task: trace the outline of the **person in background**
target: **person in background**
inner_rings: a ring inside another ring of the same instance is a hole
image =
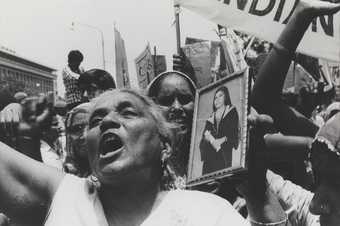
[[[340,134],[340,113],[336,114],[330,119],[326,123],[321,129],[307,118],[295,110],[286,105],[281,99],[281,93],[286,74],[297,47],[310,24],[317,16],[336,14],[340,9],[340,4],[338,4],[315,0],[300,0],[293,14],[281,35],[266,59],[260,70],[251,95],[251,104],[255,107],[257,111],[263,114],[268,114],[273,118],[275,125],[282,134],[308,137],[315,140],[312,145],[310,156],[315,177],[316,187],[314,194],[309,194],[305,195],[298,189],[293,189],[293,195],[284,192],[281,194],[291,196],[287,201],[296,202],[290,206],[298,209],[298,220],[304,220],[300,225],[317,225],[328,226],[339,225],[340,221],[340,188],[338,179],[340,174],[339,146]],[[308,219],[311,214],[320,215],[320,222]]]
[[[73,50],[69,52],[68,57],[68,64],[62,71],[62,75],[66,93],[65,94],[68,111],[82,102],[81,92],[78,85],[78,81],[80,74],[84,72],[84,70],[80,65],[84,58],[82,53],[78,50]]]
[[[111,74],[104,70],[98,69],[92,69],[83,73],[79,78],[78,85],[81,91],[81,94],[82,102],[87,102],[96,97],[105,91],[111,89],[115,89],[116,85],[114,80]]]
[[[162,73],[152,80],[147,89],[147,95],[153,99],[163,110],[165,116],[168,121],[176,124],[175,131],[175,146],[170,161],[176,171],[181,177],[185,177],[187,170],[187,166],[189,158],[189,152],[194,106],[194,102],[196,86],[192,80],[187,75],[177,71],[170,71]]]
[[[24,92],[18,92],[14,94],[14,97],[17,103],[22,103],[24,99],[28,97],[28,95]]]
[[[89,115],[90,113],[91,103],[84,103],[77,106],[70,111],[67,115],[65,123],[66,127],[66,157],[64,167],[65,172],[77,175],[80,177],[87,177],[90,173],[90,169],[88,159],[88,153],[85,142],[85,129],[88,124]]]

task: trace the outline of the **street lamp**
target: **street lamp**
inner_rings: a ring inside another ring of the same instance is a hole
[[[97,27],[91,25],[80,23],[76,22],[78,23],[72,22],[72,31],[73,29],[76,24],[79,25],[87,27],[95,30],[99,32],[101,36],[102,53],[103,66],[104,70],[106,70],[105,57],[104,39],[103,31]]]

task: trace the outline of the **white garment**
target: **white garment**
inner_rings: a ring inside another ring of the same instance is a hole
[[[320,226],[319,216],[313,215],[309,212],[309,206],[312,200],[314,194],[311,192],[287,180],[285,180],[280,176],[276,174],[269,170],[267,170],[267,182],[272,192],[276,194],[283,208],[288,214],[290,222],[292,226]]]
[[[63,166],[63,161],[55,152],[45,141],[41,140],[40,139],[41,147],[40,145],[40,150],[42,158],[43,163],[44,163],[47,165],[57,168],[58,170],[62,170]]]
[[[207,193],[195,191],[175,190],[167,193],[160,204],[145,220],[140,226],[224,226],[228,225],[243,226],[250,224],[240,215],[236,211],[227,201],[214,195]],[[102,206],[97,193],[86,179],[82,179],[71,175],[66,175],[59,187],[55,195],[45,222],[45,226],[108,226]]]

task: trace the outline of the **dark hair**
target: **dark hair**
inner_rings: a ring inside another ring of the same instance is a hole
[[[175,71],[168,71],[160,74],[151,81],[147,89],[147,96],[151,97],[152,98],[156,97],[160,90],[160,85],[161,83],[167,76],[175,74],[185,79],[188,83],[193,94],[195,94],[196,89],[196,85],[195,84],[191,78],[185,74],[181,72]]]
[[[83,54],[78,50],[73,50],[69,52],[68,57],[68,61],[71,62],[82,62],[84,57],[83,58]]]
[[[215,98],[215,97],[217,93],[217,92],[221,91],[224,95],[224,103],[227,107],[227,105],[231,105],[231,101],[229,91],[227,87],[223,86],[222,86],[220,87],[219,87],[216,91],[214,95],[214,100]],[[215,113],[216,109],[215,105],[213,100],[213,110]]]
[[[99,89],[103,90],[107,90],[112,88],[116,88],[116,85],[114,80],[111,74],[104,70],[100,69],[91,69],[81,74],[78,81],[78,84],[81,90],[85,90],[92,84],[96,84],[98,88]]]

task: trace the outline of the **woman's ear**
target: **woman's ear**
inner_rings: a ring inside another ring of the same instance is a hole
[[[163,142],[163,145],[161,153],[161,161],[163,162],[167,160],[171,155],[172,150],[171,145],[167,142]]]

